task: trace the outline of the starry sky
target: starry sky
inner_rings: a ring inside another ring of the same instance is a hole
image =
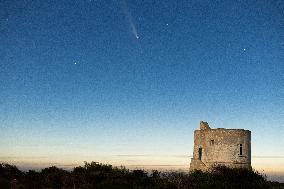
[[[55,1],[47,0],[0,0],[0,160],[15,162],[19,164],[44,166],[48,164],[71,165],[93,160],[118,165],[188,167],[193,148],[193,131],[198,128],[201,120],[207,121],[212,128],[244,128],[252,131],[252,163],[255,168],[284,172],[284,20],[284,4],[282,0],[267,1],[241,0],[231,1],[187,0],[171,1],[149,0],[82,0],[78,1],[70,0]]]

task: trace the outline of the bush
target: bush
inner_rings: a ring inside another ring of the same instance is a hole
[[[201,189],[214,189],[255,188],[259,189],[266,188],[284,188],[284,184],[267,181],[266,177],[253,170],[228,168],[223,166],[218,166],[207,172],[195,171],[187,173],[179,172],[161,172],[154,170],[150,173],[143,170],[136,170],[130,171],[123,167],[120,168],[95,162],[89,163],[85,162],[84,166],[75,167],[72,171],[68,171],[54,167],[45,168],[38,172],[31,170],[27,172],[22,172],[15,166],[7,164],[0,164],[0,189],[17,188],[40,189],[52,188],[53,189],[65,189],[69,188],[84,189],[125,189],[129,188],[134,189]]]

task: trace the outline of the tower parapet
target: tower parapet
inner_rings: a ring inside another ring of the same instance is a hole
[[[200,130],[203,130],[212,129],[208,126],[210,125],[206,122],[202,121],[200,123]]]

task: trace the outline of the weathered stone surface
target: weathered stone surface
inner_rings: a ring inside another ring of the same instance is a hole
[[[239,129],[226,129],[222,128],[212,129],[209,126],[207,122],[200,122],[200,130],[194,130],[194,148],[193,157],[190,164],[190,171],[195,169],[205,171],[216,165],[224,165],[229,167],[244,168],[251,169],[251,133],[249,130]]]
[[[200,124],[200,128],[201,130],[205,130],[210,129],[209,124],[206,122],[201,121]]]

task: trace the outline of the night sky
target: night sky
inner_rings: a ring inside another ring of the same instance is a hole
[[[280,0],[266,1],[239,0],[235,1],[201,1],[107,0],[62,0],[58,1],[40,0],[0,0],[0,160],[13,162],[23,165],[35,165],[44,166],[49,163],[59,165],[76,164],[91,160],[119,165],[140,166],[167,166],[188,168],[193,149],[193,131],[198,128],[201,120],[207,121],[212,128],[244,128],[252,131],[252,163],[255,168],[284,172],[284,2]]]

